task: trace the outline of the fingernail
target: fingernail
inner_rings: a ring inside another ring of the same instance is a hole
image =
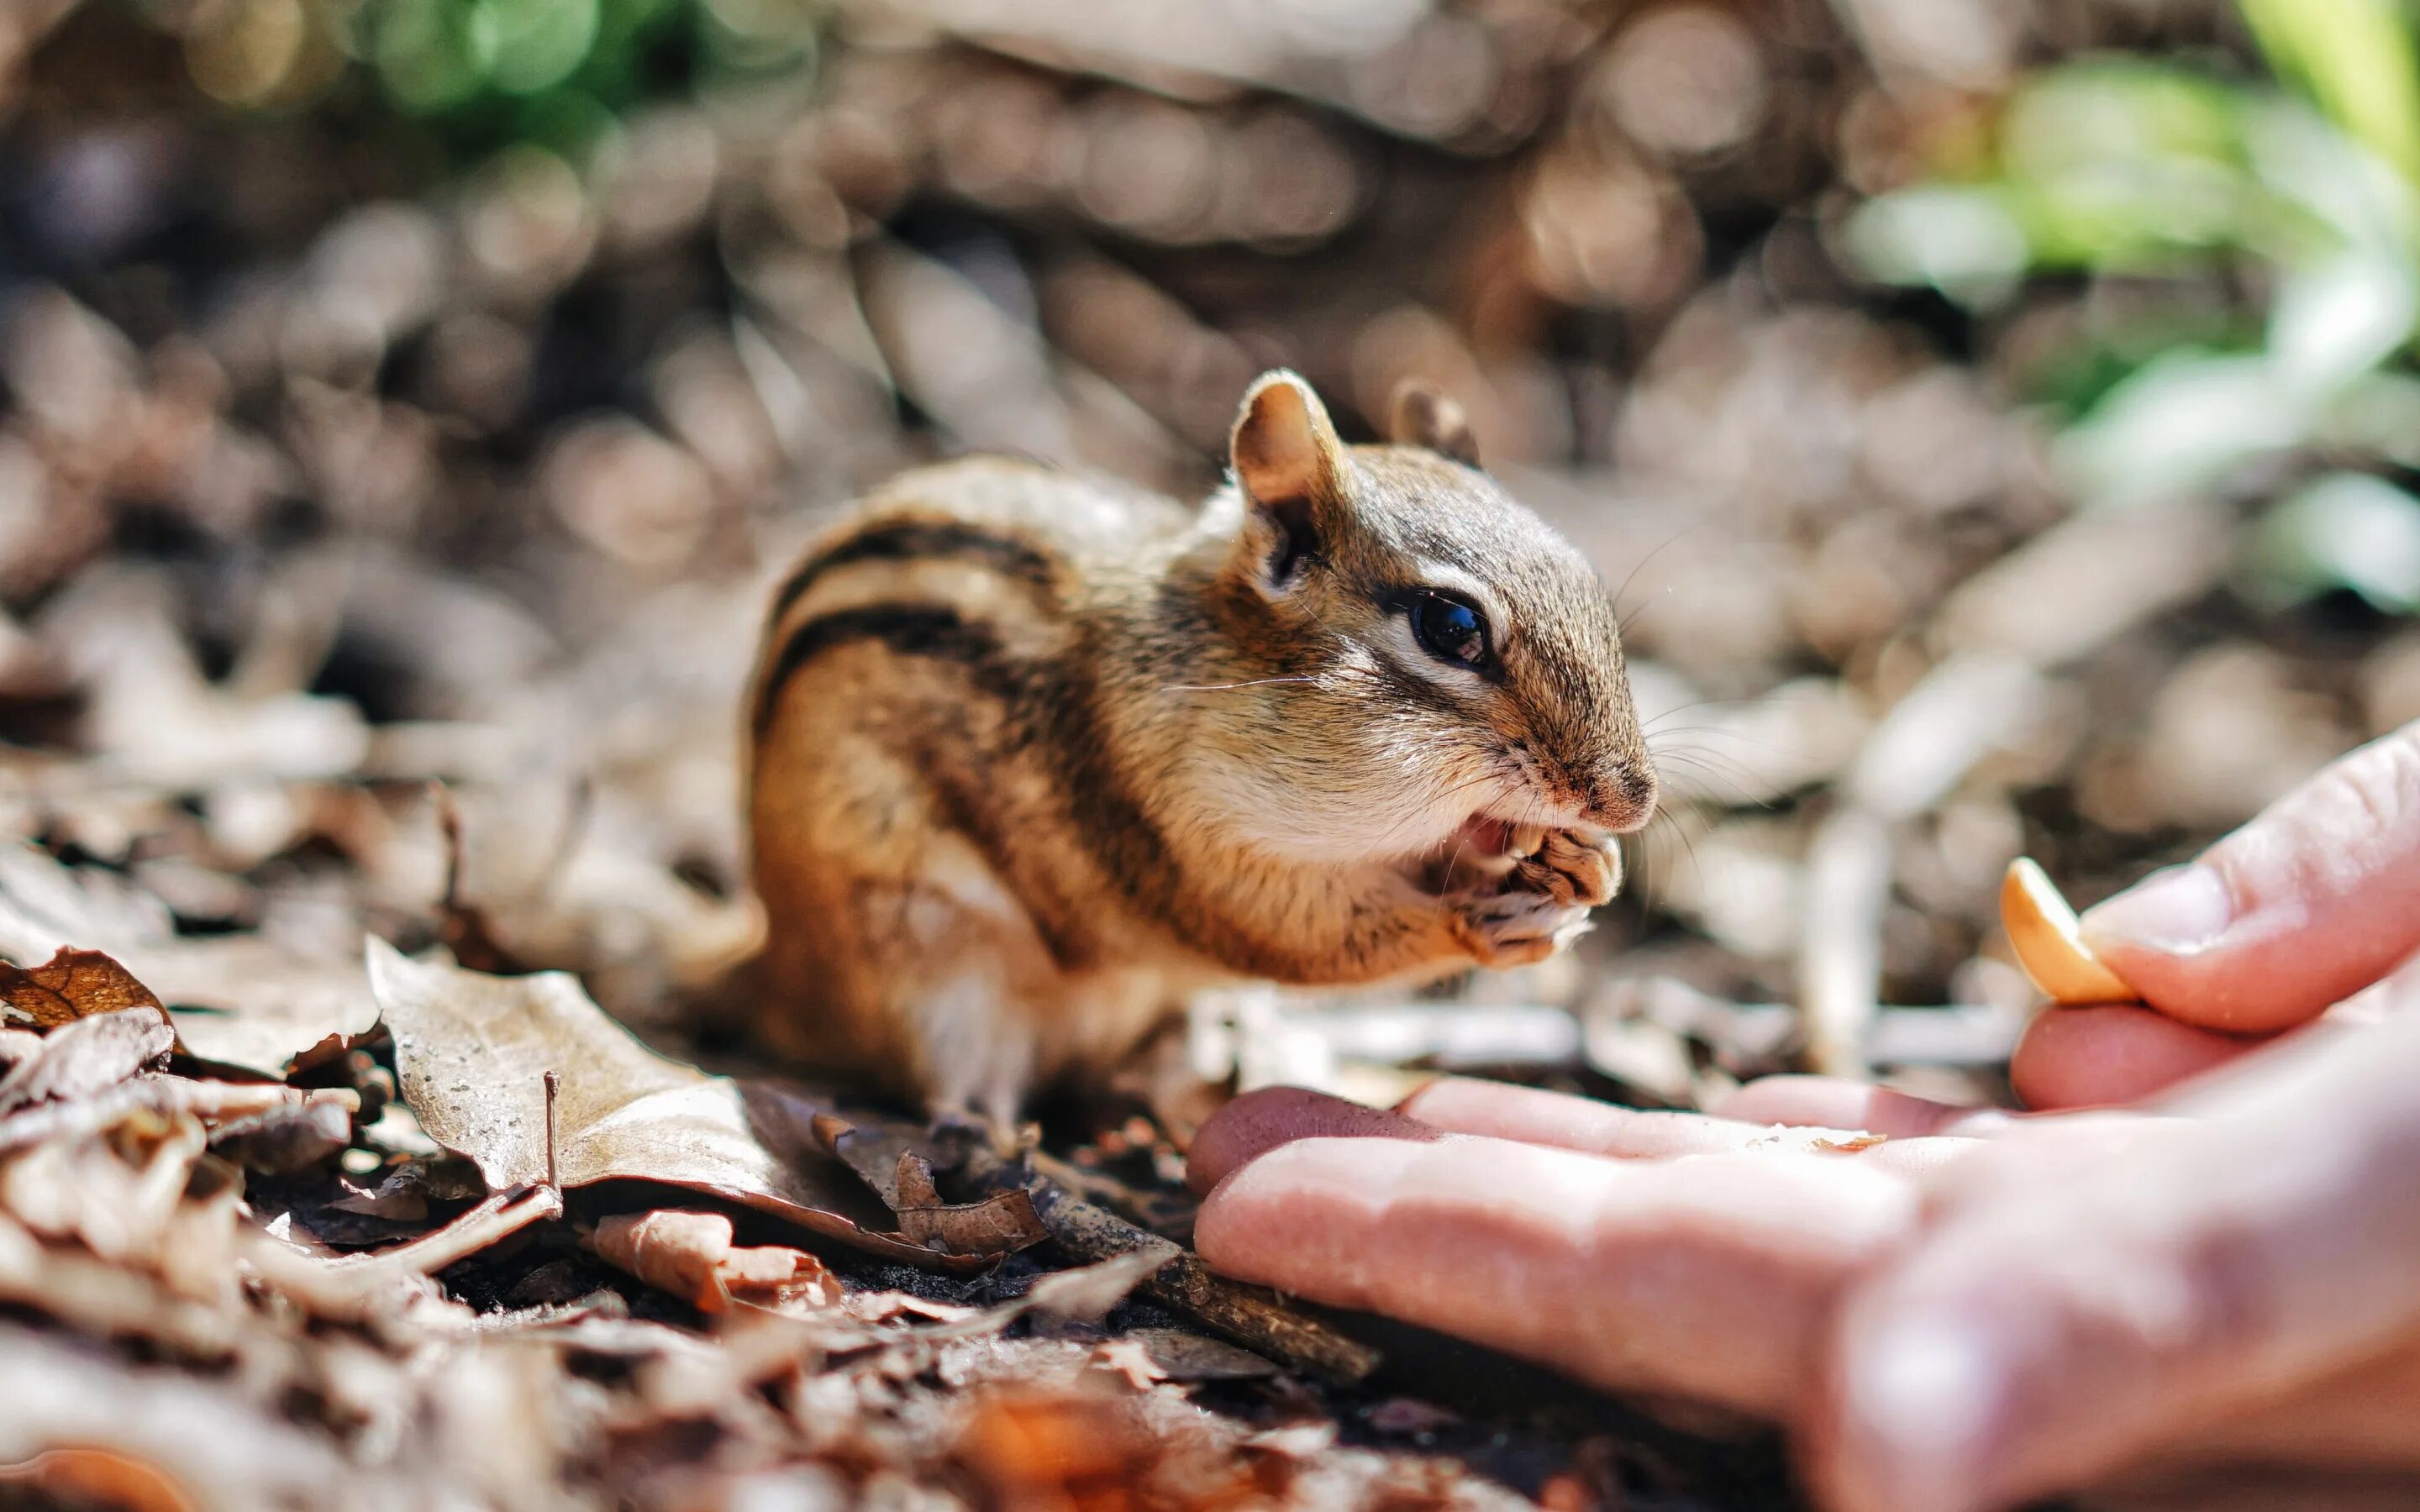
[[[2117,945],[2174,955],[2195,954],[2215,945],[2233,924],[2234,903],[2226,884],[2215,871],[2196,864],[2162,871],[2088,910],[2081,919],[2087,943]]]
[[[1982,1497],[1978,1482],[2007,1425],[2009,1365],[1990,1332],[1962,1316],[1916,1313],[1891,1321],[1850,1359],[1844,1395],[1853,1434],[1863,1442],[1873,1460],[1869,1481],[1895,1506],[1947,1509],[1976,1504]]]

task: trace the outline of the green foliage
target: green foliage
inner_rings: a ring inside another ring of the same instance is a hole
[[[2239,0],[2246,22],[2277,82],[2245,82],[2147,59],[2091,60],[2053,69],[2028,81],[2003,104],[1984,160],[1975,171],[1875,198],[1848,225],[1849,251],[1877,278],[1935,288],[1982,308],[2006,301],[2029,275],[2049,271],[2188,280],[2270,291],[2256,340],[2228,340],[2223,320],[2201,332],[2096,331],[2069,361],[2054,365],[2071,409],[2055,460],[2081,500],[2100,506],[2221,488],[2245,476],[2248,463],[2283,455],[2349,463],[2297,492],[2267,519],[2253,566],[2260,593],[2277,597],[2343,586],[2397,612],[2420,607],[2420,501],[2369,470],[2411,466],[2420,432],[2420,383],[2410,372],[2420,328],[2420,40],[2397,0]]]
[[[182,31],[196,83],[234,109],[287,113],[329,105],[384,114],[402,125],[437,133],[467,162],[520,141],[575,150],[593,144],[622,113],[653,98],[708,89],[731,80],[794,74],[813,67],[824,19],[824,0],[226,0],[194,16],[152,4],[155,20]]]

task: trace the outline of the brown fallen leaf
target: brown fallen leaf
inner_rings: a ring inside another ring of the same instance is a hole
[[[1156,1458],[1155,1444],[1122,1400],[1106,1396],[1004,1393],[979,1403],[956,1445],[954,1457],[985,1487],[991,1504],[1009,1512],[1038,1512],[1044,1508],[1135,1506],[1140,1500],[1137,1492]]]
[[[39,1052],[15,1064],[0,1081],[0,1116],[43,1102],[70,1102],[111,1088],[164,1060],[175,1041],[165,1015],[156,1005],[101,1012],[63,1024],[43,1039]]]
[[[1022,1298],[1028,1307],[1060,1321],[1097,1322],[1134,1289],[1183,1252],[1174,1242],[1157,1239],[1131,1252],[1082,1267],[1052,1273],[1036,1280]]]
[[[166,1019],[161,1000],[125,966],[100,950],[61,948],[44,964],[28,969],[0,961],[0,1003],[4,1003],[10,1022],[48,1029],[86,1017],[133,1009],[147,1009]]]
[[[216,1154],[252,1170],[273,1174],[300,1173],[333,1158],[351,1142],[353,1114],[335,1103],[286,1103],[225,1122],[212,1132],[211,1148]]]
[[[730,1309],[736,1298],[834,1304],[842,1297],[839,1284],[814,1256],[784,1246],[736,1246],[732,1220],[719,1213],[664,1210],[611,1216],[601,1220],[588,1246],[610,1263],[690,1303],[702,1312],[715,1314]]]
[[[955,1253],[991,1252],[1013,1253],[1040,1242],[1047,1237],[1028,1193],[1001,1190],[971,1203],[944,1202],[936,1183],[936,1167],[954,1168],[963,1157],[963,1146],[948,1147],[928,1133],[896,1119],[844,1118],[825,1112],[808,1120],[816,1143],[854,1171],[897,1216],[899,1233],[917,1244]]]
[[[933,1249],[892,1229],[892,1216],[818,1146],[809,1121],[830,1108],[781,1083],[717,1077],[654,1052],[603,1012],[570,975],[557,972],[500,979],[441,964],[414,962],[372,938],[368,963],[372,990],[395,1043],[401,1095],[430,1139],[473,1161],[492,1191],[542,1182],[550,1174],[544,1078],[550,1070],[560,1074],[554,1148],[557,1180],[567,1189],[620,1179],[677,1186],[738,1202],[878,1255],[944,1269],[979,1270],[1009,1252],[1005,1246],[956,1251]],[[1010,1235],[987,1202],[983,1230],[988,1236]]]
[[[1145,1328],[1134,1330],[1121,1337],[1144,1350],[1161,1378],[1180,1382],[1266,1379],[1279,1375],[1279,1366],[1261,1355],[1182,1328]]]
[[[1819,1137],[1811,1141],[1808,1148],[1817,1151],[1839,1153],[1854,1153],[1886,1143],[1889,1135],[1875,1134],[1861,1134],[1843,1138]]]
[[[46,1451],[21,1465],[0,1467],[0,1489],[13,1485],[39,1495],[45,1503],[109,1507],[127,1512],[194,1512],[199,1504],[175,1480],[151,1464],[102,1448],[65,1447]]]

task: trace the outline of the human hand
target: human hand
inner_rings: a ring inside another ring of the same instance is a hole
[[[2263,1077],[2236,1079],[2194,1118],[2102,1112],[2011,1119],[1869,1088],[1858,1124],[1896,1136],[1863,1149],[1839,1130],[1783,1129],[1703,1115],[1639,1113],[1528,1089],[1454,1080],[1432,1085],[1393,1114],[1290,1088],[1249,1094],[1205,1125],[1193,1151],[1197,1183],[1210,1185],[1195,1241],[1213,1267],[1327,1304],[1387,1313],[1530,1358],[1603,1389],[1709,1401],[1786,1424],[1823,1503],[1843,1512],[1977,1512],[2144,1470],[2241,1460],[2420,1469],[2420,1165],[2419,1015],[2405,1015],[2372,1037],[2318,1038],[2281,1051]],[[1741,1103],[1776,1120],[1842,1110],[1839,1085],[1786,1079],[1743,1089]]]
[[[2420,1228],[2420,1015],[2364,1036],[2311,1039],[2272,1054],[2258,1074],[2221,1078],[2172,1118],[2105,1114],[2025,1119],[1960,1110],[1852,1083],[1781,1077],[1744,1088],[1714,1117],[1632,1112],[1523,1089],[1440,1082],[1391,1115],[1293,1091],[1254,1094],[1205,1126],[1194,1154],[1197,1181],[1212,1191],[1196,1235],[1211,1264],[1327,1302],[1388,1312],[1534,1358],[1606,1389],[1687,1395],[1789,1422],[1828,1501],[1856,1512],[1996,1506],[2143,1466],[2238,1458],[2420,1467],[2420,1287],[2408,1261]],[[2019,1051],[2018,1080],[2037,1107],[2129,1101],[2267,1042],[2379,978],[2420,943],[2420,742],[2410,729],[2346,758],[2200,859],[2086,914],[2091,943],[2150,1006],[2051,1011]],[[1898,1137],[1860,1151],[1847,1135],[1776,1135],[1772,1124],[1862,1129]]]
[[[2420,949],[2420,723],[2400,729],[2342,758],[2189,864],[2158,872],[2084,913],[2083,933],[2097,955],[2142,995],[2145,1004],[2045,1011],[2029,1027],[2011,1061],[2011,1078],[2024,1102],[2038,1109],[2132,1103],[2253,1050],[2335,1008],[2335,1018],[2374,1018],[2379,999],[2356,997]]]

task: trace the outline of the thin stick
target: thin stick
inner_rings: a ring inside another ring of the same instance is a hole
[[[494,1194],[444,1227],[407,1244],[374,1254],[326,1260],[316,1259],[264,1233],[254,1232],[249,1256],[256,1269],[270,1285],[319,1315],[343,1321],[366,1316],[387,1298],[397,1283],[425,1278],[537,1222],[560,1216],[564,1207],[559,1192],[539,1186]]]
[[[428,786],[440,830],[445,864],[440,909],[447,918],[458,913],[460,906],[459,887],[464,848],[461,818],[450,786],[442,780],[432,780]]]
[[[557,1103],[560,1079],[558,1071],[549,1069],[543,1075],[545,1122],[546,1175],[546,1188],[559,1194],[561,1190],[558,1164],[557,1125]]]
[[[1215,1275],[1189,1249],[1182,1249],[1140,1287],[1154,1299],[1182,1311],[1237,1344],[1305,1372],[1342,1384],[1355,1384],[1373,1375],[1384,1361],[1379,1351],[1285,1304],[1273,1292]],[[1024,1188],[1055,1245],[1078,1260],[1100,1261],[1169,1242],[1075,1196],[1046,1175],[1007,1164],[980,1145],[970,1156],[966,1170],[977,1182],[993,1191]]]

